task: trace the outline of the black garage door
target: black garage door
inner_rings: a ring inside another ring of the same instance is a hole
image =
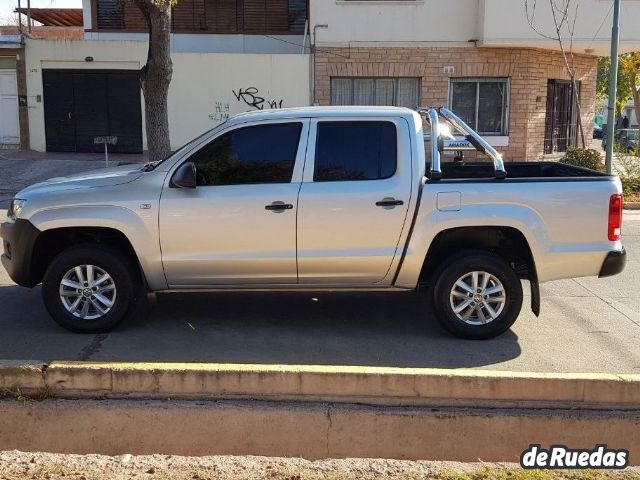
[[[118,136],[118,144],[109,147],[109,151],[124,153],[142,153],[142,122],[140,89],[137,71],[93,70],[43,70],[45,125],[47,151],[72,152],[100,152],[104,150],[103,145],[94,145],[94,136]]]

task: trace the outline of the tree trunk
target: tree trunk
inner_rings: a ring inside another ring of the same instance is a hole
[[[144,15],[149,31],[149,42],[147,62],[140,72],[140,81],[145,103],[145,124],[150,161],[156,161],[164,158],[171,153],[168,116],[168,92],[172,74],[172,63],[170,52],[171,0],[132,0]]]
[[[578,129],[582,145],[582,148],[586,148],[585,136],[583,127],[581,106],[578,93],[578,86],[574,75],[571,76],[572,86],[572,93],[573,101],[577,109],[577,117]]]

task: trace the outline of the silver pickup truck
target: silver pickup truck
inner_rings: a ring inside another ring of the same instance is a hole
[[[537,316],[540,310],[539,283],[570,277],[615,275],[624,269],[625,253],[621,240],[622,196],[618,177],[553,162],[508,162],[506,168],[498,152],[451,112],[443,108],[420,111],[389,107],[313,107],[246,113],[233,118],[182,147],[162,162],[124,166],[50,180],[27,188],[16,194],[0,231],[4,247],[2,262],[14,282],[30,288],[42,282],[42,296],[49,314],[61,325],[75,332],[99,332],[111,329],[133,312],[132,306],[148,292],[210,290],[285,290],[420,291],[431,296],[438,322],[448,331],[463,338],[487,339],[507,331],[519,315],[523,301],[522,279],[529,280],[532,308]],[[465,161],[464,152],[473,149],[487,155],[492,161]]]

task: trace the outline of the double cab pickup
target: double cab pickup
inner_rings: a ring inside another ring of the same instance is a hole
[[[240,114],[187,144],[162,161],[139,165],[127,165],[53,179],[22,189],[13,200],[0,232],[5,246],[1,261],[15,283],[30,288],[42,283],[43,304],[56,322],[74,332],[100,332],[110,330],[132,313],[134,304],[148,292],[211,290],[279,290],[416,291],[431,298],[436,318],[446,330],[463,338],[488,339],[508,330],[521,312],[524,285],[531,289],[531,307],[537,316],[540,309],[539,283],[565,278],[615,275],[624,269],[625,253],[621,240],[622,201],[620,180],[615,176],[555,162],[504,162],[498,153],[453,113],[445,109],[412,110],[392,107],[311,107]],[[475,150],[472,162],[464,159],[464,151]]]

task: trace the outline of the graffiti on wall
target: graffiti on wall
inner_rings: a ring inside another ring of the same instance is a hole
[[[209,119],[216,122],[223,122],[227,121],[230,115],[230,108],[229,103],[222,102],[217,100],[214,105],[214,111],[209,114]]]
[[[276,100],[277,99],[268,100],[261,96],[258,88],[254,87],[249,87],[247,88],[240,88],[237,90],[232,90],[235,97],[239,102],[243,102],[248,106],[258,110],[262,110],[266,108],[271,109],[278,109],[283,107],[284,99]]]
[[[248,88],[231,89],[236,100],[256,110],[273,109],[279,109],[283,107],[284,99],[267,99],[260,95],[258,87],[246,87]],[[220,123],[227,121],[230,116],[230,103],[223,101],[214,101],[214,111],[208,115],[209,120]]]

